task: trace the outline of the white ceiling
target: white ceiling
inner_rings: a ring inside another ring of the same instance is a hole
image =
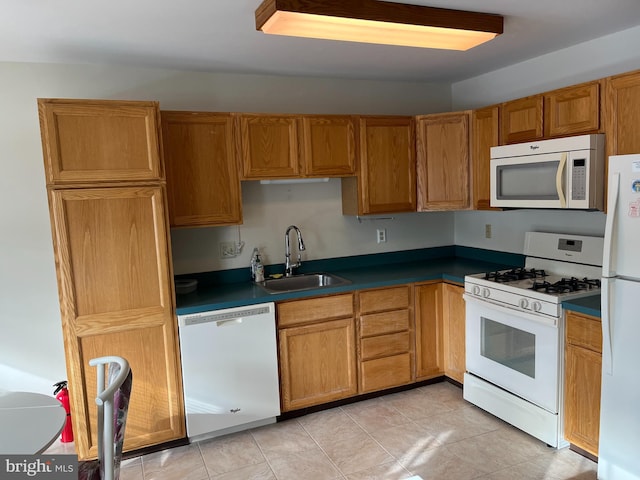
[[[0,0],[0,61],[29,62],[120,64],[190,70],[394,80],[437,81],[456,81],[471,77],[569,46],[629,28],[640,24],[640,0],[407,0],[406,3],[501,14],[505,17],[504,34],[490,42],[465,52],[361,44],[266,35],[256,31],[254,13],[261,0],[107,0],[100,2],[89,0]]]

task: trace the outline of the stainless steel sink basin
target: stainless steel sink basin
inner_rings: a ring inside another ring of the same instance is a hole
[[[315,273],[311,274],[306,274],[296,275],[289,277],[284,277],[273,279],[268,279],[257,284],[269,293],[273,294],[321,288],[332,287],[350,284],[351,281],[335,275],[327,273]]]

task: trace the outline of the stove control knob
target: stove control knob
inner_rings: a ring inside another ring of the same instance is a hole
[[[534,301],[532,305],[532,309],[536,312],[540,312],[542,308],[542,306],[540,302],[536,301]]]
[[[529,306],[529,301],[525,298],[521,298],[519,302],[519,306],[523,309],[527,309]]]
[[[485,298],[489,298],[490,294],[490,290],[487,288],[483,288],[482,291],[482,296]]]
[[[475,285],[474,287],[473,285],[473,295],[478,296],[480,296],[481,290],[479,286]]]

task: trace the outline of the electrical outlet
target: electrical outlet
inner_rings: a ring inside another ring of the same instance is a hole
[[[387,239],[386,234],[386,229],[377,229],[376,233],[376,237],[377,243],[386,243]]]
[[[492,225],[490,224],[485,224],[485,238],[489,239],[492,238]]]
[[[234,258],[237,256],[236,250],[236,246],[235,242],[221,242],[219,245],[219,256],[221,259]]]

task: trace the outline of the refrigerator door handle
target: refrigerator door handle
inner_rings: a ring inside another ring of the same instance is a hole
[[[603,349],[602,356],[602,368],[603,374],[613,375],[612,356],[612,318],[610,310],[610,284],[616,280],[614,279],[605,278],[602,279],[601,300],[602,309],[601,313],[602,335],[603,333],[602,344]]]
[[[619,173],[612,173],[610,179],[608,189],[608,198],[607,207],[608,213],[606,217],[603,256],[603,262],[602,269],[604,278],[613,276],[612,272],[611,261],[614,229],[617,211],[617,205],[619,193],[620,175]]]

